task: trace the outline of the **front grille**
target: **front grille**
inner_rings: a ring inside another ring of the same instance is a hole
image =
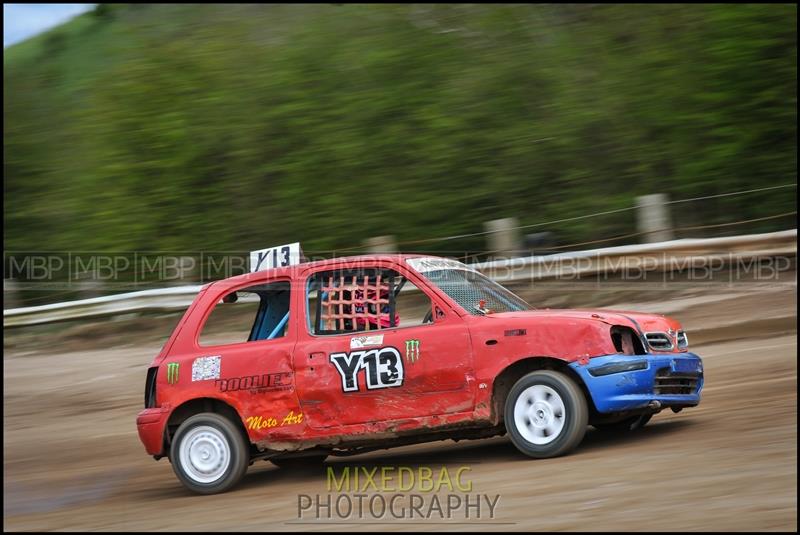
[[[673,344],[671,339],[666,333],[660,332],[652,332],[644,334],[649,346],[653,349],[659,351],[667,351],[673,349]]]
[[[670,368],[661,368],[656,374],[655,379],[654,394],[659,395],[690,395],[695,393],[696,391],[700,376],[699,374],[676,373],[672,372]]]

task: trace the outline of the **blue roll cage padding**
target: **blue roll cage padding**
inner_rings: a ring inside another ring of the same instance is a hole
[[[261,333],[263,325],[263,321],[267,307],[266,307],[262,297],[259,295],[261,302],[252,330],[249,341],[260,340],[261,338]]]
[[[282,310],[288,309],[289,304],[288,299],[290,293],[286,292],[286,298],[280,297],[275,297],[271,300],[267,300],[266,296],[259,294],[261,298],[261,304],[254,324],[253,335],[250,339],[254,340],[275,339],[283,329],[288,321],[289,317],[289,311],[287,310],[282,317],[277,315]],[[272,313],[274,309],[276,313]],[[279,316],[282,319],[278,320]]]
[[[276,337],[278,333],[282,331],[286,324],[289,318],[289,312],[287,312],[269,336],[268,339],[272,339]]]

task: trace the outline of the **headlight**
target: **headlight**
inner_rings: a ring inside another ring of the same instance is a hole
[[[686,349],[688,346],[688,338],[686,334],[683,330],[679,330],[677,334],[677,338],[678,346],[679,349]]]

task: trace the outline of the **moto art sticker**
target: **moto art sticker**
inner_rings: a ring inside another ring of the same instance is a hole
[[[220,372],[221,356],[208,356],[195,359],[192,366],[192,381],[211,380],[215,380],[220,378]]]
[[[359,349],[372,346],[379,346],[383,344],[383,334],[378,335],[374,335],[360,336],[351,338],[350,349]]]

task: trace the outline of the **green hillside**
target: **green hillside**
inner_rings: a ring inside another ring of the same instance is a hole
[[[366,236],[393,234],[401,241],[481,231],[486,220],[515,215],[524,225],[631,206],[636,195],[663,191],[680,198],[797,182],[797,5],[248,5],[102,5],[99,10],[4,51],[4,106],[5,246],[7,250],[231,251],[299,240],[308,251],[359,245]],[[697,207],[676,205],[676,218],[685,226],[754,219],[796,210],[795,188],[744,197],[728,197]],[[633,211],[553,226],[563,244],[634,232]],[[424,245],[429,251],[484,247],[481,237]],[[793,227],[795,217],[770,219],[747,227],[747,231]]]

